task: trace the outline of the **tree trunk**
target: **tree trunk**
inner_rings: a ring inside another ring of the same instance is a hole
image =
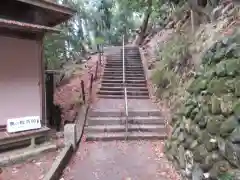
[[[144,39],[145,35],[147,29],[150,16],[152,12],[152,0],[148,0],[148,8],[145,13],[143,22],[141,27],[140,28],[140,32],[137,39],[135,43],[137,44],[135,45],[141,45]]]

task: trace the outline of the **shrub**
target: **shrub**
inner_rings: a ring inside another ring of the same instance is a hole
[[[170,96],[170,95],[174,93],[175,88],[176,88],[179,81],[179,77],[173,72],[170,70],[171,71],[166,70],[166,68],[161,69],[163,70],[158,69],[153,73],[152,78],[153,83],[156,85],[157,89],[156,95],[159,97],[166,98]]]
[[[177,72],[188,65],[189,61],[191,58],[191,56],[189,52],[189,45],[190,45],[189,41],[186,37],[182,35],[177,35],[179,36],[175,36],[166,43],[159,52],[158,55],[158,59],[163,62],[162,63],[165,68],[166,66],[168,70],[174,70],[174,72]]]

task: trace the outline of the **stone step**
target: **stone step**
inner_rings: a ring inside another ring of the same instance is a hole
[[[136,64],[141,63],[142,65],[142,63],[141,59],[128,59],[126,60],[125,58],[125,64],[138,63]],[[123,64],[123,60],[121,59],[115,60],[110,59],[106,60],[107,65],[108,63],[119,64]]]
[[[103,75],[104,76],[121,76],[122,78],[123,74],[124,73],[118,73],[110,72],[112,73],[108,72],[109,73],[104,72]],[[128,75],[126,72],[125,76],[128,77],[144,77],[145,79],[145,74],[143,73],[136,74],[132,74],[128,73]]]
[[[140,58],[141,57],[140,54],[125,54],[125,59],[131,59],[132,57],[132,59],[136,58]],[[110,56],[107,57],[108,59],[112,59],[116,58],[123,59],[122,56],[122,54],[118,53],[119,54],[114,54]]]
[[[121,74],[124,72],[121,70],[114,71],[108,70],[104,70],[104,73],[115,74]],[[126,72],[125,70],[125,74],[144,74],[144,71],[131,71],[127,70]]]
[[[37,157],[39,157],[39,154],[45,153],[53,151],[57,151],[59,147],[58,146],[55,141],[50,141],[48,142],[44,142],[40,144],[36,144],[35,146],[29,146],[24,148],[20,148],[12,150],[9,150],[5,152],[1,152],[0,155],[0,167],[5,167],[23,163]],[[13,179],[15,179],[14,177]],[[22,179],[21,177],[20,179]],[[25,179],[24,177],[23,179]]]
[[[146,83],[146,80],[126,80],[126,83],[131,84],[139,84]],[[116,83],[114,84],[118,83],[122,83],[124,81],[120,80],[104,80],[103,78],[102,83]]]
[[[124,85],[121,83],[116,83],[118,84],[112,83],[101,83],[101,87],[121,87]],[[144,88],[148,85],[146,83],[142,83],[141,85],[141,83],[137,84],[126,83],[126,86],[129,87],[137,87]]]
[[[126,52],[124,53],[125,57],[130,57],[137,56],[138,57],[142,55],[138,52],[131,52],[133,53],[127,52],[129,53]],[[109,58],[111,58],[115,56],[116,56],[120,57],[118,56],[122,57],[123,56],[123,52],[117,52],[119,53],[114,53],[110,55],[109,54]]]
[[[87,124],[88,126],[105,125],[118,125],[125,124],[125,118],[124,116],[122,117],[88,117]],[[128,122],[129,124],[154,125],[165,125],[165,122],[163,117],[161,116],[150,116],[146,117],[142,116],[134,116],[136,117],[129,116],[128,118]],[[155,114],[159,114],[159,112],[154,112]],[[111,114],[110,112],[109,114]]]
[[[130,70],[131,71],[135,71],[137,74],[137,72],[140,73],[144,73],[144,69],[143,68],[139,69],[141,68],[128,68],[124,71],[126,72],[126,70],[128,74]],[[105,68],[106,71],[111,71],[122,72],[123,71],[122,68]]]
[[[124,95],[124,91],[123,90],[121,91],[105,91],[101,90],[96,94],[103,95]],[[135,96],[149,96],[149,93],[144,91],[127,91],[127,93],[128,97],[132,95]]]
[[[140,53],[125,53],[125,57],[140,57]],[[109,56],[110,58],[115,57],[121,57],[124,55],[121,53],[114,53],[116,54],[112,54]]]
[[[147,118],[148,120],[155,119],[156,119],[155,117],[159,118],[161,122],[162,119],[163,121],[162,114],[158,109],[150,109],[148,110],[137,110],[139,111],[133,110],[129,110],[128,115],[129,113],[129,120],[132,119]],[[125,117],[125,112],[123,111],[108,111],[110,110],[104,111],[98,111],[90,110],[89,113],[89,117],[92,118],[96,118],[102,117],[104,118],[109,117],[113,117],[117,119],[121,118],[120,119]],[[153,117],[155,118],[152,118]]]
[[[106,74],[104,73],[102,77],[102,79],[106,78],[107,79],[111,79],[112,78],[116,79],[121,78],[122,80],[123,76],[122,74]],[[143,74],[135,75],[137,74],[132,74],[128,75],[130,74],[125,74],[125,78],[128,79],[135,79],[133,78],[138,79],[145,79],[145,75]]]
[[[139,57],[125,57],[125,62],[133,62],[134,63],[135,62],[142,63],[141,58]],[[111,59],[107,59],[106,61],[107,63],[111,62],[115,63],[113,62],[123,62],[123,61],[122,57],[112,57]]]
[[[143,66],[126,66],[125,69],[125,71],[132,70],[132,69],[144,71],[144,70]],[[123,68],[122,66],[105,66],[105,68],[103,69],[109,70],[110,69],[117,70],[121,70],[122,72]]]
[[[115,65],[121,65],[122,67],[123,63],[122,61],[108,61],[107,60],[106,65],[110,64]],[[140,61],[128,61],[130,62],[125,62],[125,65],[136,65],[134,64],[138,65],[142,65],[142,62]]]
[[[124,61],[126,62],[124,63],[142,63],[142,61],[140,57],[128,58],[130,57],[125,57]],[[106,59],[107,64],[108,63],[110,62],[115,63],[123,63],[123,58],[121,57],[114,57],[116,58],[112,58]]]
[[[108,87],[101,87],[100,90],[106,91],[110,90],[111,91],[123,91],[124,88],[122,87],[113,87],[115,86],[111,87],[112,86]],[[144,91],[148,92],[148,88],[146,87],[129,87],[128,86],[127,91]]]
[[[140,55],[140,54],[139,50],[128,50],[126,48],[124,54],[127,55]],[[109,56],[112,56],[121,54],[122,55],[123,54],[122,49],[120,51],[109,54]]]
[[[140,63],[133,63],[129,64],[131,63],[125,64],[125,67],[131,67],[135,66],[138,67],[142,67],[143,66],[142,63],[138,62]],[[123,66],[121,62],[121,64],[119,63],[107,63],[106,62],[105,67],[110,66],[124,67]]]
[[[32,130],[21,132],[14,133],[0,132],[0,153],[4,151],[26,147],[31,145],[35,145],[33,143],[40,144],[48,140],[50,129],[46,127],[42,127],[42,128],[34,130]]]
[[[135,70],[138,71],[144,71],[144,68],[142,67],[128,67],[130,66],[124,68],[126,69],[124,70],[129,71]],[[122,72],[123,67],[105,67],[104,69],[109,71],[110,70],[112,71],[119,70],[117,71],[121,70]]]
[[[122,72],[123,71],[123,67],[121,66],[105,66],[104,69],[104,71],[118,71]],[[144,71],[144,67],[142,66],[125,66],[125,72],[128,71],[132,71],[133,69],[137,71]]]
[[[140,132],[162,132],[162,133],[166,132],[166,128],[165,125],[161,125],[137,124],[128,124],[128,131],[131,132],[135,131]],[[96,132],[125,132],[126,128],[125,124],[121,124],[117,125],[104,125],[90,126],[86,126],[84,130],[86,132],[91,132],[89,133]]]
[[[124,49],[126,54],[127,53],[133,53],[133,52],[137,53],[138,52],[139,54],[139,50],[138,47],[125,47]],[[120,49],[121,52],[123,49]]]
[[[108,64],[104,67],[107,68],[119,68],[123,69],[123,66],[121,65],[116,65]],[[144,67],[140,64],[141,65],[128,65],[124,67],[126,68],[142,68]]]
[[[114,67],[123,68],[123,65],[119,63],[120,64],[114,63],[108,63],[110,64],[106,64],[105,67],[105,68],[108,67]],[[142,67],[144,66],[140,63],[134,63],[130,64],[125,64],[125,67]]]
[[[167,136],[167,134],[165,133],[147,132],[130,132],[126,134],[125,132],[113,133],[109,132],[107,133],[87,133],[86,138],[87,141],[104,141],[121,140],[126,140],[124,139],[131,140],[162,140],[166,138]],[[127,139],[126,137],[127,134]]]
[[[106,95],[98,94],[98,98],[107,99],[124,99],[124,96],[122,95]],[[129,98],[127,99],[149,99],[149,96],[145,95],[140,95],[142,96],[138,95],[132,95],[127,97]]]
[[[139,53],[139,48],[137,47],[127,47],[125,48],[124,49],[126,54],[129,53]],[[123,50],[122,48],[121,50]]]
[[[104,64],[123,64],[123,60],[121,59],[112,59],[110,60],[106,60],[106,63]],[[125,65],[130,64],[142,64],[142,63],[141,59],[130,59],[132,60],[127,60],[125,61]]]
[[[129,70],[125,71],[125,73],[126,75],[131,74],[145,74],[144,70],[140,70],[130,71]],[[103,72],[105,73],[115,74],[113,73],[117,74],[122,74],[123,72],[123,71],[119,69],[114,71],[115,70],[108,69]]]
[[[126,69],[125,71],[126,75],[127,73],[130,74],[140,74],[138,73],[142,74],[145,74],[145,72],[143,68],[141,69],[137,69],[131,68],[133,69],[129,68],[131,69]],[[105,68],[105,69],[104,73],[105,71],[110,72],[108,71],[114,72],[115,70],[115,73],[122,73],[123,71],[123,69],[121,68]]]
[[[127,55],[139,55],[140,53],[140,51],[136,49],[134,50],[135,49],[129,50],[130,49],[125,49],[124,54]],[[119,52],[115,52],[110,55],[116,55],[121,54],[122,56],[123,52],[123,50],[122,48]]]
[[[140,54],[138,53],[125,53],[125,57],[129,57],[127,58],[132,57],[140,57]],[[122,53],[117,53],[110,55],[109,58],[118,57],[122,57]]]
[[[125,46],[124,49],[128,51],[130,50],[133,51],[134,50],[139,51],[139,48],[136,46]],[[122,48],[121,49],[122,51]]]
[[[139,55],[140,53],[139,49],[130,49],[132,50],[128,49],[125,49],[124,54],[127,55],[135,55],[135,54]],[[112,53],[111,52],[111,56],[114,55],[115,55],[118,54],[116,55],[121,54],[122,56],[123,52],[123,49],[120,49],[120,51]]]
[[[121,76],[112,76],[114,75],[108,76],[110,75],[106,76],[108,75],[103,75],[102,79],[107,80],[111,79],[114,80],[121,80],[124,78]],[[128,76],[126,75],[125,79],[128,80],[145,80],[145,77],[143,76]]]

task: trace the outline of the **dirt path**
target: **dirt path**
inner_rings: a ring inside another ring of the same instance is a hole
[[[75,113],[77,112],[79,107],[74,105],[75,102],[76,104],[76,100],[80,99],[81,93],[81,81],[82,79],[85,83],[85,92],[87,97],[88,90],[90,85],[90,75],[91,73],[95,74],[96,64],[99,59],[98,60],[98,55],[93,55],[90,60],[88,60],[84,65],[83,63],[84,68],[80,71],[73,77],[70,79],[69,83],[66,84],[57,88],[54,97],[55,95],[54,100],[55,104],[59,104],[62,108],[62,123],[63,125],[65,120],[72,121],[74,118]],[[99,79],[93,84],[93,95],[97,93],[94,92],[97,90],[97,87]],[[102,68],[102,66],[99,66],[98,71],[98,77],[100,77]],[[103,62],[101,63],[104,63],[104,59]]]
[[[164,142],[159,140],[157,141],[115,141],[105,142],[101,141],[93,142],[86,142],[84,137],[78,150],[72,159],[69,165],[65,170],[61,179],[59,180],[180,180],[178,175],[163,153]],[[123,112],[124,101],[122,100],[99,99],[93,103],[89,114],[94,113],[106,113]],[[151,103],[151,100],[143,100],[129,100],[129,109],[133,112],[150,112],[153,110],[159,111],[155,105]]]
[[[40,155],[36,157],[30,158],[26,161],[18,164],[16,164],[6,167],[3,168],[3,172],[4,173],[0,174],[0,180],[41,180],[45,177],[44,176],[48,171],[51,167],[59,152],[58,151],[54,151],[52,152],[48,152],[41,154]]]
[[[70,165],[66,168],[61,180],[81,180],[79,179],[88,180],[181,180],[178,176],[174,171],[172,167],[165,157],[163,153],[163,141],[130,141],[126,142],[120,141],[113,141],[111,142],[82,142],[79,149],[76,154],[72,159]]]

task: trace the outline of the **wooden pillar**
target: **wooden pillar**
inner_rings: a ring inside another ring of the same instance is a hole
[[[46,104],[47,118],[49,122],[47,123],[51,126],[54,126],[55,125],[53,116],[54,106],[53,101],[54,103],[54,74],[50,72],[46,72]]]

